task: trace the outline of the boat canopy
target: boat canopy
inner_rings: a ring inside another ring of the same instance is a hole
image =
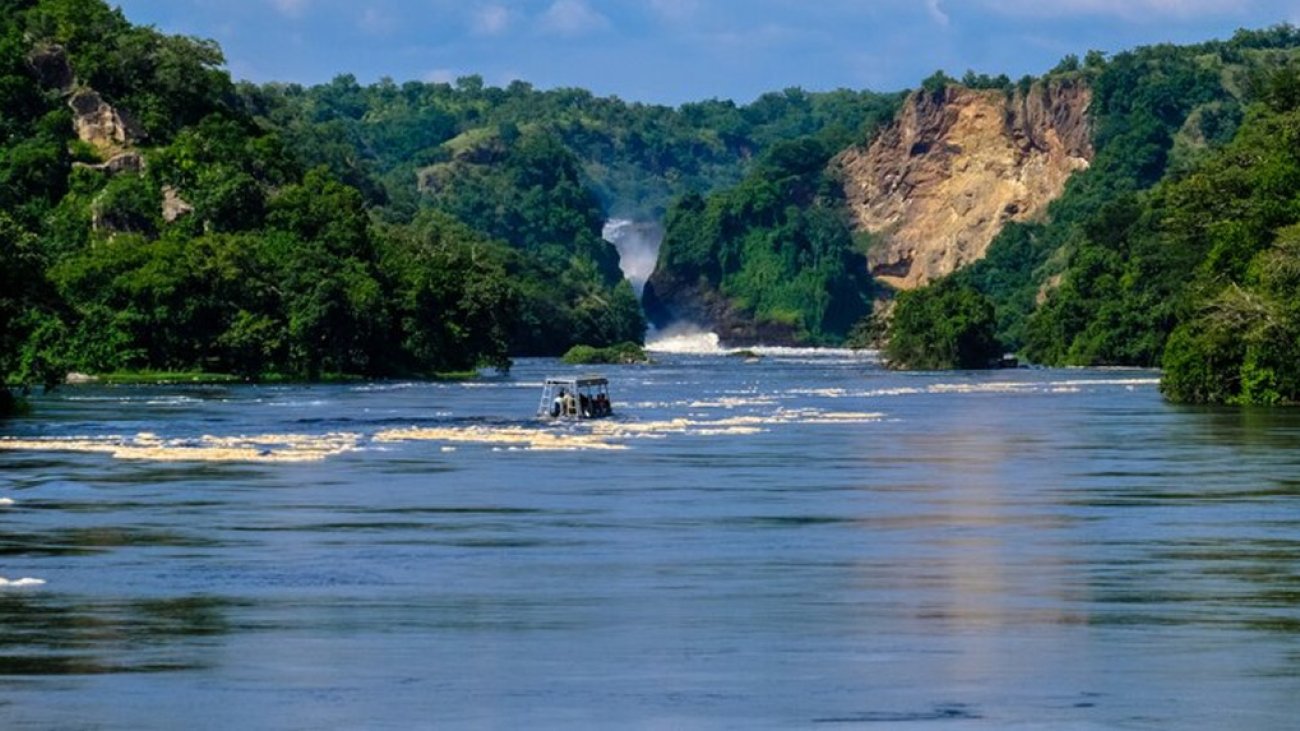
[[[612,403],[610,399],[608,379],[597,375],[574,377],[549,377],[545,379],[543,388],[536,415],[543,417],[571,419],[590,419],[612,416]]]

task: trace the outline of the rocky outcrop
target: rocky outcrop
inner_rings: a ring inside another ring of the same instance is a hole
[[[106,157],[111,157],[128,149],[141,138],[141,130],[126,113],[109,105],[94,89],[82,88],[72,94],[67,102],[74,113],[74,127],[79,139],[92,145]]]
[[[1008,222],[1032,220],[1043,216],[1049,203],[1060,196],[1070,175],[1088,167],[1093,155],[1088,109],[1092,91],[1080,80],[1053,80],[1034,84],[1028,91],[974,90],[952,85],[940,91],[915,91],[894,121],[868,148],[851,148],[836,158],[856,227],[876,237],[868,254],[869,267],[876,279],[901,290],[918,287],[983,257],[993,239]]]
[[[164,185],[161,190],[162,196],[162,217],[165,222],[172,223],[184,216],[194,212],[194,207],[180,196],[178,189],[170,185]]]
[[[140,153],[132,151],[118,153],[105,162],[95,164],[79,162],[72,163],[76,167],[82,167],[105,173],[110,176],[125,173],[142,173],[146,167],[145,160]]]
[[[111,176],[123,173],[142,173],[145,168],[144,157],[131,148],[143,137],[141,129],[127,113],[110,105],[93,89],[79,84],[64,47],[54,43],[39,43],[28,53],[27,62],[43,89],[55,90],[67,96],[67,103],[73,113],[74,130],[80,140],[93,146],[106,162],[94,164],[79,162],[74,165],[99,171]]]
[[[66,92],[75,84],[75,76],[64,47],[57,44],[43,43],[37,45],[29,54],[27,59],[29,65],[35,73],[42,88]]]

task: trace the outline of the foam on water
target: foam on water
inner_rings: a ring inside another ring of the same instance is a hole
[[[177,405],[182,406],[203,403],[205,399],[184,395],[162,396],[133,393],[124,393],[109,395],[69,395],[63,398],[68,401],[73,402],[102,403],[138,403],[153,406]]]
[[[11,498],[0,498],[0,507],[10,507],[14,505],[15,501]]]
[[[375,441],[384,443],[429,441],[457,444],[462,443],[490,445],[495,449],[545,451],[608,450],[627,450],[631,440],[666,438],[670,436],[740,436],[761,433],[777,426],[796,423],[811,424],[844,424],[880,422],[885,414],[857,412],[830,412],[817,409],[778,409],[770,413],[729,417],[716,419],[679,417],[674,419],[638,421],[604,420],[565,426],[563,430],[544,425],[535,427],[513,426],[480,426],[415,427],[380,431],[374,437]]]
[[[726,348],[722,346],[718,335],[692,324],[677,323],[661,331],[652,328],[646,335],[646,350],[652,352],[686,355],[717,356],[749,351],[756,355],[786,361],[817,363],[846,362],[879,363],[879,351],[836,348],[801,347],[759,345],[745,348]]]
[[[8,587],[17,588],[44,585],[47,582],[43,579],[29,577],[25,577],[17,579],[11,579],[0,577],[0,588],[6,588]]]
[[[320,435],[296,434],[271,434],[247,436],[221,436],[205,435],[193,438],[164,439],[153,433],[143,432],[131,436],[33,438],[29,439],[0,438],[0,450],[27,451],[55,451],[109,454],[117,459],[163,461],[254,462],[313,462],[358,449],[361,435],[352,433],[332,433]]]
[[[0,450],[100,453],[119,459],[170,462],[315,462],[362,449],[382,451],[395,442],[436,442],[443,452],[452,452],[460,444],[486,445],[509,450],[545,451],[566,450],[625,450],[637,439],[757,434],[791,424],[851,424],[884,421],[884,413],[852,409],[840,411],[805,407],[808,400],[876,399],[923,395],[942,396],[993,394],[1036,396],[1078,393],[1095,389],[1152,387],[1159,379],[1148,374],[1112,377],[1025,381],[1014,380],[926,382],[919,377],[911,384],[877,388],[830,387],[788,388],[772,392],[753,386],[664,401],[644,401],[625,404],[624,418],[575,424],[533,423],[506,425],[460,424],[418,425],[374,431],[303,434],[268,433],[259,435],[166,437],[148,432],[127,435],[0,437]],[[862,358],[862,353],[844,350],[773,348],[764,350],[794,357]],[[697,332],[677,335],[677,346],[704,352],[716,347],[716,334]],[[634,418],[661,409],[686,410],[676,418]],[[455,388],[521,387],[510,383],[456,384]],[[453,412],[442,410],[431,413],[438,418],[450,418]],[[2,498],[0,508],[12,505],[12,499]],[[295,405],[323,403],[303,400]]]
[[[588,433],[554,431],[537,428],[469,426],[450,426],[383,430],[374,436],[375,441],[384,443],[422,441],[503,445],[507,447],[523,447],[538,451],[559,451],[583,449],[598,449],[613,450],[626,449],[624,445],[611,444]]]
[[[777,403],[776,396],[745,397],[741,396],[725,396],[710,400],[696,400],[683,404],[690,408],[715,408],[732,409],[750,406],[765,406]]]
[[[782,346],[756,346],[748,349],[762,356],[780,359],[806,359],[812,362],[824,362],[829,359],[870,363],[876,363],[880,360],[878,351],[865,349],[835,348],[792,347]]]
[[[651,330],[646,336],[646,351],[675,354],[708,355],[721,355],[727,352],[720,345],[719,336],[715,333],[705,331],[693,325],[675,325],[662,331]]]
[[[411,389],[421,385],[415,382],[398,382],[394,383],[371,383],[352,386],[349,390],[354,392],[363,393],[380,393]]]

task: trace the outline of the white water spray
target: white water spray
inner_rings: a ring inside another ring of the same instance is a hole
[[[646,349],[652,352],[702,355],[723,354],[729,352],[721,347],[719,336],[715,333],[707,331],[693,324],[680,322],[673,324],[661,331],[651,327],[646,335]]]
[[[621,219],[610,219],[603,228],[602,237],[617,248],[620,258],[620,268],[635,290],[638,300],[642,295],[646,282],[654,271],[664,234],[662,227],[658,223]]]

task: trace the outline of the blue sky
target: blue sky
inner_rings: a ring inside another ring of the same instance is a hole
[[[1097,49],[1109,52],[1162,41],[1181,43],[1226,37],[1239,27],[1259,28],[1282,22],[1300,23],[1300,0],[115,0],[130,20],[169,32],[213,38],[223,45],[232,74],[239,79],[317,83],[347,71],[367,83],[387,76],[397,80],[449,81],[460,75],[478,74],[495,86],[520,78],[542,88],[578,86],[630,100],[673,104],[714,97],[748,102],[762,92],[797,86],[816,91],[842,87],[887,91],[913,87],[937,68],[959,76],[967,69],[1016,77],[1048,70],[1065,54]]]

